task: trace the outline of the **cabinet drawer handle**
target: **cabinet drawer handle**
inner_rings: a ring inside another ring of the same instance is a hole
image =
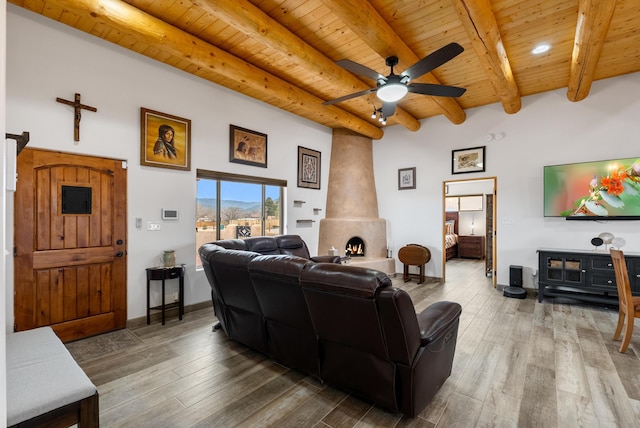
[[[612,263],[608,263],[607,265],[608,267],[612,267]]]
[[[608,284],[612,284],[614,282],[612,280],[608,280],[607,282]]]
[[[581,271],[582,273],[586,273],[586,270],[582,269]]]

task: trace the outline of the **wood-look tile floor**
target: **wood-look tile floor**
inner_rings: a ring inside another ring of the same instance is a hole
[[[158,324],[115,332],[66,345],[98,388],[100,395],[100,421],[102,427],[262,427],[492,427],[640,427],[640,325],[636,330],[626,355],[618,352],[619,343],[612,340],[617,318],[617,309],[550,300],[538,303],[534,295],[522,300],[503,297],[483,274],[484,262],[453,260],[447,263],[447,283],[434,282],[418,285],[415,280],[405,284],[398,274],[393,283],[410,294],[418,312],[439,299],[459,302],[463,308],[452,375],[418,418],[410,419],[387,412],[281,365],[228,339],[223,332],[212,332],[213,310],[207,309],[187,313],[182,322],[170,318],[165,326]]]

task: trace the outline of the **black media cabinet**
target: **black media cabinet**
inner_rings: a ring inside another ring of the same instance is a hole
[[[611,257],[607,251],[588,251],[553,249],[538,249],[539,265],[538,292],[538,301],[542,302],[545,297],[566,297],[572,299],[595,303],[614,305],[618,304],[615,274]],[[634,253],[625,253],[625,258],[627,265],[633,296],[640,296],[640,254]]]

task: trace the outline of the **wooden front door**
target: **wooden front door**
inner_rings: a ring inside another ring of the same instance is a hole
[[[25,149],[17,156],[18,181],[15,195],[14,226],[15,253],[14,264],[14,294],[15,330],[20,331],[50,325],[63,341],[71,340],[126,327],[126,166],[123,161],[34,149]]]

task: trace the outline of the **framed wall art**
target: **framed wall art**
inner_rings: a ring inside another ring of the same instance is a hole
[[[478,172],[485,172],[485,146],[477,147],[459,150],[452,150],[452,174],[456,174]]]
[[[401,190],[412,189],[416,189],[416,167],[409,168],[403,168],[398,170],[398,189]]]
[[[141,140],[140,161],[141,165],[190,171],[191,140],[191,120],[147,109],[141,107]]]
[[[234,125],[230,125],[230,144],[229,161],[231,162],[267,168],[267,134],[262,133],[239,127]]]
[[[298,146],[298,181],[297,186],[303,188],[320,189],[321,169],[321,152]]]

